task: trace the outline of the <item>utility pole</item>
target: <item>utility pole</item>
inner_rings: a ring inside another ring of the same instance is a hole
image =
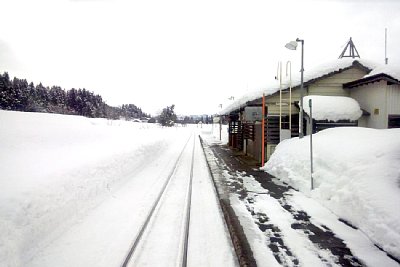
[[[385,28],[385,62],[386,66],[388,64],[387,51],[387,28]]]

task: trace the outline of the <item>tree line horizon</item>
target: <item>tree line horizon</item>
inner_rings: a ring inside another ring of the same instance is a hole
[[[199,122],[208,123],[212,123],[212,116],[206,115],[199,116],[197,115],[185,116],[179,119],[174,111],[175,105],[168,106],[162,110],[161,114],[154,117],[149,114],[142,111],[142,109],[134,104],[123,104],[122,106],[114,107],[109,105],[104,102],[101,96],[83,88],[66,90],[58,86],[44,86],[41,82],[36,85],[32,82],[15,77],[11,80],[7,71],[2,74],[0,72],[0,109],[14,111],[50,113],[69,115],[77,115],[91,118],[124,119],[128,120],[137,119],[152,118],[153,123],[157,118],[162,124],[168,121],[172,121],[186,124]]]
[[[56,113],[56,114],[77,115],[94,118],[121,119],[119,118],[132,119],[148,118],[152,117],[134,104],[124,104],[118,107],[111,106],[105,103],[100,95],[94,93],[83,88],[66,90],[58,86],[44,86],[41,82],[35,86],[33,82],[28,83],[27,79],[20,79],[15,77],[11,80],[7,71],[0,75],[0,109],[7,110],[29,112]]]

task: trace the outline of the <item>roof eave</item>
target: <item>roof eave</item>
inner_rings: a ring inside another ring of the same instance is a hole
[[[384,73],[380,73],[374,75],[357,80],[343,84],[343,88],[347,88],[349,89],[363,85],[365,85],[371,83],[378,82],[382,80],[384,80],[388,82],[390,84],[400,84],[400,81]]]

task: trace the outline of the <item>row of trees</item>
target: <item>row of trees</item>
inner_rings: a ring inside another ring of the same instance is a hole
[[[0,74],[0,109],[7,110],[34,112],[43,112],[63,114],[80,115],[88,117],[105,118],[115,119],[122,118],[131,119],[135,118],[150,117],[139,108],[133,104],[122,105],[121,107],[113,107],[108,105],[103,101],[101,96],[89,91],[85,89],[71,89],[67,91],[58,86],[46,87],[40,83],[35,86],[32,82],[28,83],[27,80],[15,78],[12,81],[6,71],[4,74]]]
[[[184,116],[183,118],[179,118],[177,121],[177,122],[185,124],[196,124],[200,122],[204,123],[205,124],[211,124],[213,121],[213,116],[209,115],[204,115],[200,116],[196,115],[197,116]]]
[[[192,116],[186,116],[178,118],[174,111],[175,105],[171,105],[163,109],[159,117],[158,118],[159,122],[164,126],[172,126],[175,122],[183,124],[195,124],[200,123],[209,124],[213,123],[213,116],[208,115],[204,115],[198,116],[200,115]]]

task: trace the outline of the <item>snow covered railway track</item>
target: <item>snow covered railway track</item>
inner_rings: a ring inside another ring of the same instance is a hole
[[[187,141],[162,187],[134,240],[122,264],[123,267],[130,266],[154,266],[162,262],[164,266],[186,266],[187,262],[189,235],[190,213],[191,208],[192,188],[193,172],[196,138],[193,134]]]

